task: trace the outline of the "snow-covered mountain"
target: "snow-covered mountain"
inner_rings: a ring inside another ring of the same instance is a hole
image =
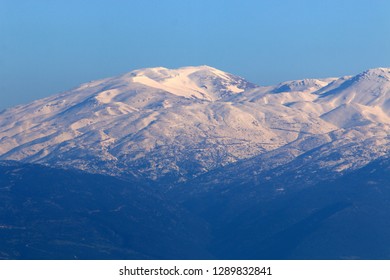
[[[389,154],[390,109],[390,69],[384,68],[371,69],[355,76],[321,79],[309,79],[286,82],[273,86],[257,86],[241,78],[207,66],[174,69],[158,68],[141,69],[116,77],[86,83],[74,89],[24,105],[8,109],[0,114],[0,159],[45,164],[63,168],[76,168],[91,172],[122,176],[133,175],[154,180],[169,179],[176,181],[186,180],[225,167],[221,173],[252,177],[274,169],[277,175],[295,168],[310,175],[322,170],[335,173],[356,169],[378,158]]]

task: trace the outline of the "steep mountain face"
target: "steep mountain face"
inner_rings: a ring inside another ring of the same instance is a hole
[[[242,180],[262,180],[294,170],[301,170],[293,176],[312,178],[325,176],[319,170],[331,176],[359,168],[374,160],[387,154],[389,149],[390,101],[390,69],[380,68],[366,71],[356,76],[324,79],[309,79],[282,83],[276,86],[260,87],[241,78],[207,66],[175,69],[157,68],[137,70],[117,77],[86,83],[72,90],[27,104],[8,109],[0,114],[0,159],[44,164],[64,168],[75,168],[94,173],[107,174],[122,177],[135,176],[141,178],[169,182],[181,182],[202,175],[210,181],[225,177]]]

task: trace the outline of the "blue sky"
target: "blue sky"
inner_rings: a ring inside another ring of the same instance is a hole
[[[323,77],[355,74],[369,68],[380,67],[390,67],[390,1],[384,0],[337,0],[304,0],[298,1],[234,0],[126,0],[65,0],[61,1],[51,0],[0,0],[0,109],[26,102],[66,90],[86,81],[117,75],[134,69],[158,66],[173,68],[190,65],[209,65],[234,74],[240,75],[257,84],[268,85],[288,80],[310,77]]]

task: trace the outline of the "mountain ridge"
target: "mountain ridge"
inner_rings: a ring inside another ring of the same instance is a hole
[[[52,165],[63,168],[73,168],[122,177],[133,176],[154,180],[183,181],[235,163],[245,166],[245,161],[252,162],[253,173],[260,174],[274,167],[292,162],[299,156],[320,169],[324,168],[336,173],[358,168],[388,153],[390,115],[390,68],[371,69],[354,76],[322,79],[306,79],[286,82],[273,86],[258,86],[239,77],[208,66],[188,67],[169,69],[161,67],[140,69],[115,77],[85,83],[69,91],[0,112],[0,160],[11,160]],[[336,160],[326,156],[338,153],[341,158]],[[255,158],[260,158],[266,162],[260,165]],[[311,160],[317,149],[319,154]],[[230,174],[241,174],[239,170]]]

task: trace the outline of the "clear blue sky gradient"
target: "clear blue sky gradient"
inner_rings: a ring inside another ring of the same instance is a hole
[[[257,84],[268,85],[283,81],[311,77],[324,77],[356,74],[368,68],[381,67],[390,67],[390,1],[384,0],[303,0],[299,1],[275,0],[128,0],[59,0],[0,0],[0,109],[23,103],[69,89],[81,83],[96,79],[113,76],[139,68],[162,66],[170,68],[192,65],[209,65],[234,74],[240,75]]]

